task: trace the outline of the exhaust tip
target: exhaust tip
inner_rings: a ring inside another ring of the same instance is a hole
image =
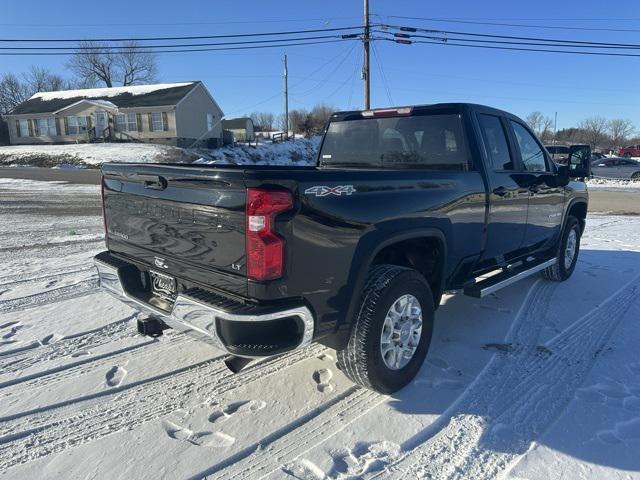
[[[231,355],[223,361],[230,371],[234,373],[238,373],[239,372],[246,367],[254,359],[250,358],[239,357]]]

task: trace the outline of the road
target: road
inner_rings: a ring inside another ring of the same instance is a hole
[[[99,184],[100,176],[99,170],[54,169],[40,168],[0,168],[0,178],[30,179],[44,181],[65,181],[78,184]],[[590,200],[589,211],[596,213],[605,213],[619,215],[640,215],[640,200],[637,192],[608,191],[601,189],[591,189],[590,194]]]

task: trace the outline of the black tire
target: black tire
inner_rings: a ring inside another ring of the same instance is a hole
[[[627,151],[624,155],[624,157],[628,158],[632,157],[632,154],[628,152]]]
[[[554,265],[543,270],[542,275],[545,279],[559,282],[567,280],[572,274],[575,268],[579,254],[580,243],[580,239],[582,231],[579,220],[575,217],[569,216],[562,233],[556,256],[557,261]],[[569,235],[573,230],[576,234],[576,247],[575,254],[571,263],[568,267],[565,264],[565,254]]]
[[[337,352],[338,367],[355,383],[369,389],[385,394],[392,393],[407,385],[415,377],[422,365],[427,354],[433,331],[434,307],[433,296],[429,285],[421,274],[414,270],[393,265],[377,265],[371,269],[364,287],[349,341],[346,348]],[[422,331],[416,351],[410,361],[402,368],[394,370],[386,366],[380,349],[382,328],[388,311],[397,299],[406,294],[412,295],[419,301],[422,312]]]
[[[635,182],[638,181],[640,181],[640,172],[636,172],[631,175],[631,180]]]

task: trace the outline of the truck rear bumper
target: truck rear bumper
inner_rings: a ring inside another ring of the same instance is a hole
[[[195,337],[231,354],[244,357],[265,357],[304,347],[312,342],[314,330],[314,318],[308,307],[301,305],[276,308],[234,308],[234,302],[220,302],[210,301],[209,297],[220,298],[212,294],[207,296],[206,292],[190,294],[184,292],[178,294],[170,309],[166,310],[151,304],[138,296],[127,277],[132,271],[139,272],[134,266],[112,256],[106,251],[94,257],[94,263],[97,269],[100,287],[133,308],[163,321],[167,326]],[[225,307],[215,304],[224,303]]]

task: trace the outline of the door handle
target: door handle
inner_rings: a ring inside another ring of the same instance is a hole
[[[503,197],[507,195],[509,193],[507,189],[505,187],[501,186],[494,189],[493,188],[493,193],[496,195]]]

